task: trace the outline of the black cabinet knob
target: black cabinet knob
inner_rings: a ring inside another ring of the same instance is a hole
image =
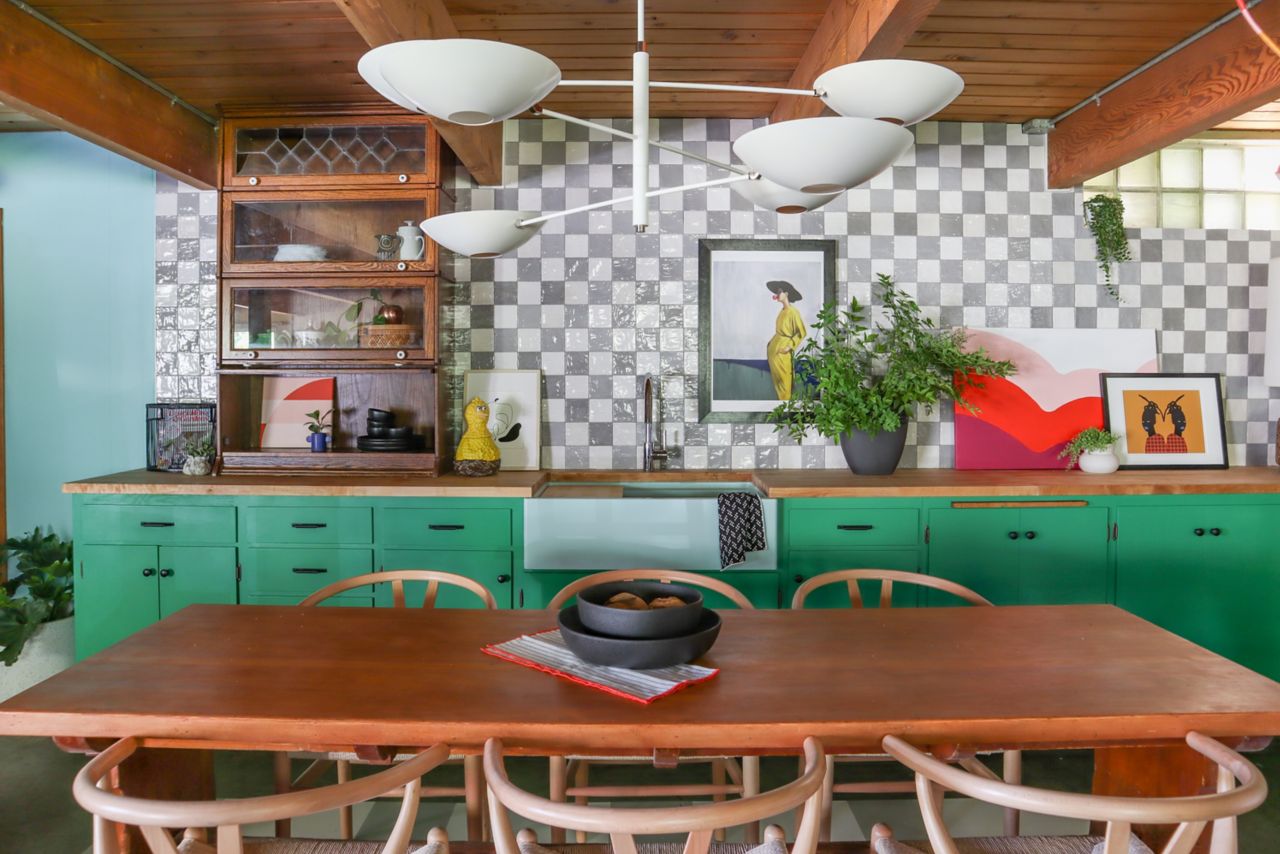
[[[1202,528],[1194,528],[1193,532],[1195,536],[1200,537],[1204,536],[1206,530]]]
[[[794,575],[793,580],[795,583],[800,584],[805,581],[805,577],[798,573]]]
[[[1216,537],[1222,535],[1222,529],[1214,527],[1216,528],[1211,528],[1209,532],[1212,536]]]
[[[511,576],[508,574],[499,574],[496,579],[497,583],[503,584],[507,583],[511,580]]]
[[[156,570],[153,568],[146,568],[142,570],[142,575],[145,577],[151,577],[156,574]]]
[[[1032,531],[1027,531],[1025,534],[1025,538],[1028,540],[1033,540],[1037,537],[1036,532]]]
[[[1019,534],[1015,531],[1010,531],[1007,536],[1011,540],[1015,540],[1019,539]]]
[[[159,573],[160,577],[163,578],[171,577],[174,575],[174,571],[171,569],[161,569]]]

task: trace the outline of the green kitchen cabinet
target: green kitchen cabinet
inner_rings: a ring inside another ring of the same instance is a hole
[[[235,548],[138,545],[89,545],[77,547],[76,588],[76,652],[78,658],[84,658],[190,604],[200,603],[233,604],[237,601]]]
[[[779,592],[778,572],[765,570],[728,571],[700,573],[710,578],[726,583],[740,591],[758,608],[777,608]],[[555,594],[572,582],[590,573],[578,571],[556,571],[539,570],[523,572],[520,579],[520,589],[517,595],[517,607],[536,609],[546,608]],[[703,589],[704,603],[707,607],[722,609],[735,607],[727,598],[715,592]]]
[[[934,576],[949,579],[976,591],[996,604],[1071,604],[1109,602],[1109,510],[1105,507],[1023,507],[939,508],[928,512],[928,573]],[[931,605],[956,601],[945,593],[932,593],[927,598]]]
[[[336,546],[263,547],[252,546],[241,549],[240,601],[245,604],[297,604],[314,592],[335,582],[369,573],[373,570],[373,557],[370,548],[344,548]],[[370,604],[372,592],[364,586],[338,594],[339,598],[360,599],[364,605]]]
[[[513,606],[513,577],[512,554],[507,551],[436,550],[395,548],[382,550],[378,569],[385,571],[404,569],[431,569],[463,575],[480,583],[492,594],[499,608],[507,609]],[[442,585],[438,588],[435,606],[442,608],[483,608],[483,602],[471,592],[451,585]],[[406,602],[411,606],[420,606],[426,591],[426,584],[421,582],[405,584]],[[393,600],[390,585],[375,586],[375,601],[380,606],[390,606]]]
[[[799,550],[790,552],[787,571],[783,574],[781,607],[790,608],[795,591],[803,582],[823,573],[846,569],[885,569],[918,572],[920,568],[920,553],[914,549],[842,549],[838,550]],[[806,596],[805,608],[847,608],[851,605],[847,584],[843,582],[822,587]],[[893,591],[893,607],[910,607],[918,604],[918,588],[899,584]],[[859,590],[865,606],[879,606],[880,582],[859,582]]]
[[[1280,559],[1273,543],[1278,508],[1274,505],[1226,503],[1228,498],[1216,502],[1186,506],[1121,506],[1117,512],[1117,550],[1116,605],[1269,677],[1280,679],[1280,570]]]

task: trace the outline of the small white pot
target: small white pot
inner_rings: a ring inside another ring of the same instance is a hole
[[[42,626],[25,645],[16,662],[10,666],[0,665],[0,703],[9,698],[69,667],[74,661],[74,618],[69,617],[41,625]]]
[[[204,457],[194,457],[188,456],[184,462],[182,470],[184,475],[197,476],[206,476],[210,474],[212,469],[212,463],[210,458]]]
[[[1086,451],[1079,456],[1078,466],[1081,471],[1092,474],[1109,474],[1115,472],[1119,466],[1119,461],[1113,449],[1102,451]]]

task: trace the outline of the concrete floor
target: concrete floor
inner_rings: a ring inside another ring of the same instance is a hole
[[[46,739],[0,738],[0,851],[4,854],[83,854],[90,846],[90,821],[70,798],[70,781],[84,757],[63,754]],[[914,800],[904,795],[839,801],[835,809],[835,839],[861,840],[876,821],[889,822],[900,838],[920,838],[923,834]],[[1027,755],[1025,774],[1029,784],[1087,792],[1091,770],[1087,753],[1042,753]],[[219,794],[231,797],[268,793],[271,779],[269,758],[261,754],[218,754],[217,767]],[[1240,852],[1280,852],[1280,794],[1273,794],[1266,805],[1240,821]],[[947,803],[948,822],[957,836],[999,833],[1000,811],[953,797]],[[444,801],[424,803],[418,819],[419,839],[433,826],[444,826],[455,840],[465,838],[465,823],[460,806]],[[395,803],[386,801],[356,808],[357,837],[367,839],[383,839],[395,818]],[[524,759],[513,762],[509,773],[518,784],[536,789],[545,786],[545,761]],[[1081,823],[1028,815],[1024,821],[1024,833],[1081,833]],[[297,835],[324,837],[337,834],[336,813],[307,818],[296,827]],[[1266,773],[1274,791],[1280,788],[1280,744],[1252,757]],[[841,766],[839,779],[888,778],[894,769],[879,765]],[[792,760],[766,760],[763,771],[765,787],[782,783],[795,769]],[[655,772],[624,768],[603,768],[593,774],[593,783],[612,783]],[[707,774],[704,765],[663,772],[663,783],[678,779],[699,780]],[[460,769],[440,771],[446,785],[452,775],[460,782]],[[778,822],[790,827],[789,815]],[[267,833],[268,827],[249,831]]]

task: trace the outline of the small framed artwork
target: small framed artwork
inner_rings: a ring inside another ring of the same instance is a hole
[[[541,424],[541,372],[537,370],[470,370],[464,374],[464,405],[473,398],[478,397],[490,403],[489,428],[500,451],[502,471],[540,470]]]
[[[780,402],[791,399],[795,378],[794,355],[813,333],[812,327],[823,304],[836,300],[836,240],[769,240],[743,239],[699,241],[699,417],[702,422],[763,422]]]
[[[1104,373],[1100,376],[1106,428],[1120,437],[1116,449],[1122,468],[1137,469],[1175,468],[1228,468],[1220,376],[1216,374],[1183,374],[1161,373],[1137,374]]]

